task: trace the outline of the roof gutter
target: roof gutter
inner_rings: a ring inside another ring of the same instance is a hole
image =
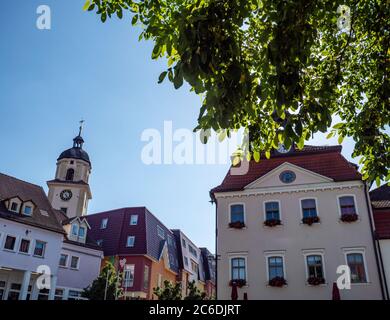
[[[373,221],[373,213],[371,204],[368,193],[369,186],[365,183],[365,196],[369,219],[371,232],[374,248],[374,252],[377,266],[379,279],[381,288],[382,298],[385,300],[389,300],[389,295],[387,283],[386,278],[384,271],[384,267],[379,241],[376,235],[375,228]]]

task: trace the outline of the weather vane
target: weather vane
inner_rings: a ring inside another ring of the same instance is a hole
[[[80,120],[79,123],[80,123],[79,132],[79,136],[81,136],[82,131],[84,122],[86,121],[84,120]]]

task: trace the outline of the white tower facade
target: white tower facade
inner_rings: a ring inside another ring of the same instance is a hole
[[[55,179],[47,182],[49,189],[48,197],[53,207],[54,208],[62,211],[70,218],[83,216],[87,214],[88,204],[92,196],[89,184],[89,178],[92,168],[89,156],[83,148],[84,141],[81,135],[82,131],[82,126],[80,126],[79,134],[73,140],[73,147],[61,153],[61,154],[57,160],[57,167],[55,177]]]

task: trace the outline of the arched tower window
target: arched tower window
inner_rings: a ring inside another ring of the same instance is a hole
[[[71,168],[67,170],[66,179],[66,181],[73,181],[74,177],[74,169]]]

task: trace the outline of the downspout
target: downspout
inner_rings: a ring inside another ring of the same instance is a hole
[[[383,272],[384,283],[385,287],[385,291],[387,296],[387,300],[389,300],[390,299],[389,294],[387,282],[385,269],[384,267],[383,258],[382,256],[380,243],[379,239],[377,239],[379,256],[381,265]]]
[[[216,232],[215,237],[215,288],[216,298],[218,301],[218,261],[219,257],[218,252],[218,225],[217,210],[218,204],[216,198],[214,202],[215,204],[215,229],[216,227],[215,232]]]
[[[379,259],[378,254],[381,256],[380,251],[380,246],[378,246],[379,243],[375,233],[375,227],[373,221],[373,214],[368,194],[368,186],[369,185],[365,184],[365,195],[366,203],[368,211],[370,225],[371,229],[371,233],[374,247],[374,252],[377,266],[379,279],[381,288],[382,297],[384,300],[388,300],[388,292],[386,280],[385,275],[383,280],[382,276],[382,270],[384,270],[383,262],[382,259]],[[385,284],[385,289],[384,287]]]

